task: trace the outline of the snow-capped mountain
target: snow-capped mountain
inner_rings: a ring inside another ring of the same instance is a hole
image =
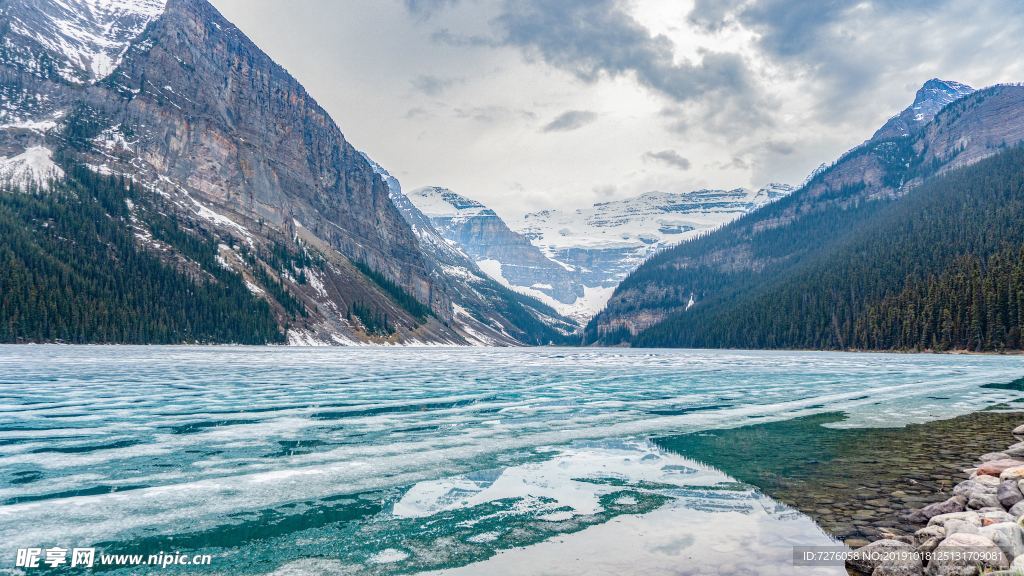
[[[410,192],[407,197],[442,236],[475,261],[476,265],[493,278],[518,292],[540,299],[563,315],[585,321],[601,309],[620,281],[654,252],[721,225],[790,193],[794,188],[783,184],[772,184],[759,190],[701,190],[685,193],[652,192],[630,199],[600,203],[573,211],[548,210],[526,215],[509,226],[491,209],[477,201],[441,187],[426,187]]]
[[[104,230],[114,240],[127,233],[133,244],[114,244],[166,265],[174,281],[199,282],[229,274],[213,291],[240,288],[248,293],[196,303],[233,310],[256,310],[254,318],[238,318],[230,332],[210,328],[209,341],[232,341],[239,333],[258,342],[347,344],[367,342],[397,344],[546,344],[561,339],[572,327],[545,305],[523,298],[462,263],[442,238],[429,247],[425,230],[415,230],[390,190],[398,183],[369,164],[300,83],[204,0],[0,0],[0,182],[25,188],[54,182],[60,192],[116,190],[125,200],[101,205],[113,227]],[[88,268],[72,259],[66,262],[93,285],[109,285],[125,260],[110,259]],[[19,238],[46,240],[31,218],[19,223]],[[70,201],[87,203],[87,194],[52,194],[46,202]],[[186,236],[161,237],[165,224]],[[189,337],[181,330],[168,337],[171,342]],[[123,338],[145,340],[140,332]],[[91,342],[95,332],[77,336]],[[40,342],[56,337],[36,334]]]
[[[873,140],[887,138],[907,136],[931,121],[939,111],[947,105],[975,91],[971,86],[953,81],[946,81],[935,78],[928,81],[917,91],[914,102],[908,107],[888,120],[873,136]]]
[[[500,314],[493,314],[494,310],[508,310],[512,307],[527,307],[535,318],[561,334],[568,334],[578,328],[554,314],[554,310],[546,310],[546,306],[555,302],[545,293],[526,290],[515,291],[539,298],[540,302],[527,298],[523,298],[505,288],[517,288],[494,276],[494,270],[501,270],[500,264],[488,274],[463,249],[459,244],[445,237],[434,226],[432,219],[421,211],[403,191],[399,180],[363,152],[364,157],[387,185],[391,201],[399,210],[420,241],[420,246],[437,268],[436,273],[446,277],[453,287],[452,296],[455,312],[452,325],[470,342],[488,345],[506,342],[515,342],[517,337],[510,334],[524,328],[510,323]],[[469,206],[473,201],[460,197],[454,203]],[[444,210],[443,205],[434,208]],[[490,211],[485,208],[477,212]],[[414,192],[413,197],[420,198]]]
[[[46,78],[56,75],[71,83],[93,83],[109,75],[117,67],[132,41],[142,33],[146,27],[163,13],[167,0],[15,0],[6,3],[0,10],[0,17],[9,25],[3,36],[3,48],[6,62],[19,65],[24,70]]]
[[[574,270],[549,259],[525,237],[511,230],[494,211],[481,203],[441,187],[423,187],[409,193],[408,198],[430,221],[431,225],[445,238],[456,245],[492,278],[520,292],[536,297],[564,313],[569,312],[584,292]]]
[[[547,210],[526,215],[513,226],[537,246],[551,259],[571,267],[593,296],[587,303],[591,315],[602,306],[616,285],[649,256],[657,251],[719,226],[792,192],[793,187],[783,184],[771,184],[757,191],[740,188],[732,190],[700,190],[683,193],[650,192],[634,198],[600,203],[572,211]]]

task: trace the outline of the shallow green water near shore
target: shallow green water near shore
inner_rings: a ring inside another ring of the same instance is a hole
[[[908,534],[921,527],[901,517],[907,512],[948,497],[954,485],[967,477],[962,470],[973,465],[981,454],[1000,451],[1016,441],[1010,431],[1024,420],[1024,412],[1009,411],[987,410],[953,418],[895,428],[834,428],[845,419],[841,413],[826,413],[779,422],[752,425],[734,429],[708,431],[657,439],[654,443],[669,451],[690,457],[717,468],[735,478],[759,487],[768,495],[811,516],[830,533],[855,546],[878,537],[881,530]],[[1006,408],[1020,403],[1003,403]]]

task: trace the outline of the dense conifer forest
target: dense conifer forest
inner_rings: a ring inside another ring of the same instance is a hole
[[[1024,348],[1020,332],[1024,317],[1024,150],[1014,147],[975,165],[932,178],[899,199],[869,201],[847,208],[808,215],[802,225],[760,234],[753,249],[759,254],[792,253],[795,242],[799,258],[754,272],[730,273],[713,267],[674,268],[644,267],[637,275],[663,275],[701,295],[697,307],[676,314],[631,338],[627,332],[604,335],[605,341],[623,339],[640,346],[755,348],[997,351]],[[678,306],[678,295],[668,293],[666,305]],[[647,278],[630,278],[626,282],[643,281]]]
[[[141,206],[145,201],[136,186],[122,179],[102,176],[80,167],[67,167],[68,175],[49,190],[4,188],[0,193],[0,342],[133,343],[155,344],[221,342],[256,344],[280,342],[284,339],[268,303],[253,296],[240,276],[217,263],[217,240],[198,229],[185,229],[169,210],[146,209],[144,226],[134,227],[129,206]],[[133,235],[150,233],[153,241],[169,247],[192,262],[190,266],[159,257],[159,250],[145,250]]]

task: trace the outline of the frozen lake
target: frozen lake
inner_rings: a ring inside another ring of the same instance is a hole
[[[892,426],[952,416],[1021,396],[1019,392],[979,387],[1024,378],[1024,357],[611,349],[287,348],[0,346],[0,541],[5,545],[0,571],[13,569],[15,548],[89,546],[126,553],[212,553],[211,573],[382,574],[445,570],[460,574],[715,573],[723,567],[763,574],[844,574],[835,567],[793,569],[791,546],[832,542],[810,519],[700,463],[656,448],[648,438],[837,411],[850,414],[842,426]]]

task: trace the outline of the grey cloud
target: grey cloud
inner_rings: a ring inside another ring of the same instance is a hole
[[[696,0],[693,8],[688,16],[690,22],[702,28],[713,31],[721,29],[726,24],[728,17],[737,7],[741,5],[741,0]]]
[[[422,118],[432,116],[427,110],[422,107],[415,107],[408,109],[404,116],[405,119],[411,119]]]
[[[687,19],[693,24],[712,32],[734,22],[756,33],[761,54],[779,65],[798,70],[808,78],[808,91],[815,97],[818,117],[828,123],[840,123],[854,117],[873,117],[879,103],[868,98],[891,86],[895,79],[912,78],[909,83],[916,86],[933,75],[947,76],[951,69],[981,68],[994,38],[1021,27],[1019,3],[1003,0],[972,4],[950,0],[754,0],[743,2],[736,0],[697,0]],[[987,46],[986,50],[964,49],[965,46]],[[1006,50],[1017,42],[1001,42]],[[1017,18],[1006,19],[1008,14],[1016,14]]]
[[[440,28],[432,33],[430,37],[433,42],[458,47],[495,47],[500,44],[494,39],[478,35],[469,35],[453,33],[448,28]]]
[[[420,75],[411,81],[412,85],[418,90],[429,96],[436,96],[455,85],[463,82],[464,78],[443,77],[431,75]]]
[[[769,140],[764,143],[765,150],[776,155],[787,156],[793,154],[798,150],[791,144],[786,142],[782,142],[775,140]]]
[[[831,30],[830,26],[848,19],[854,9],[860,14],[871,13],[891,15],[897,13],[910,15],[926,13],[941,9],[950,0],[874,0],[866,3],[862,0],[759,0],[745,4],[733,6],[737,19],[761,34],[761,43],[767,50],[782,56],[795,56],[817,48],[825,37],[839,37],[850,32]],[[708,0],[703,0],[697,4],[703,4]]]
[[[443,9],[455,4],[458,0],[404,0],[404,4],[407,10],[412,14],[418,17],[426,18]]]
[[[672,150],[664,150],[656,152],[649,151],[644,154],[644,159],[658,161],[673,166],[682,170],[689,170],[691,166],[691,161]]]
[[[742,170],[749,170],[753,165],[751,161],[741,156],[734,156],[727,162],[712,162],[706,165],[708,168],[717,168],[721,170],[727,170],[731,169]]]
[[[593,122],[597,119],[597,114],[591,111],[571,110],[561,114],[545,125],[542,129],[543,132],[561,132],[575,130]]]
[[[524,120],[531,120],[535,118],[535,114],[531,111],[500,106],[495,106],[476,106],[467,108],[463,107],[454,108],[453,112],[456,117],[462,119],[467,119],[486,124],[494,124],[502,121],[513,120],[519,121]]]
[[[584,81],[592,82],[604,75],[611,76],[632,75],[643,85],[680,102],[696,99],[710,91],[733,96],[742,96],[754,91],[748,77],[748,71],[742,57],[736,54],[705,53],[701,64],[675,63],[673,41],[662,35],[654,36],[623,9],[617,0],[561,0],[557,2],[542,0],[507,0],[503,13],[493,21],[502,33],[503,44],[520,47],[550,65],[570,72]]]

